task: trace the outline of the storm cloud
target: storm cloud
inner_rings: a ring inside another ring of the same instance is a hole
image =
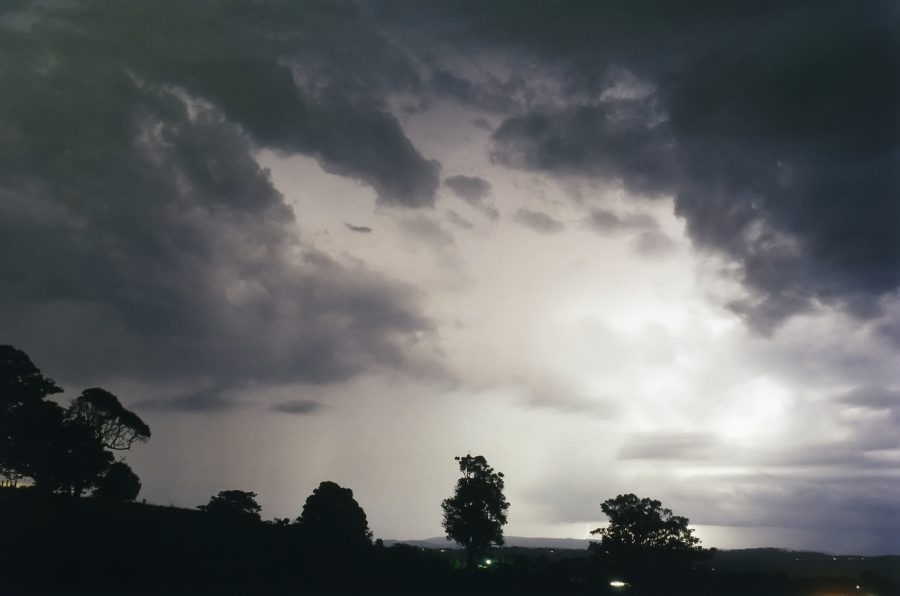
[[[847,307],[864,316],[876,309],[879,299],[897,289],[900,242],[893,231],[900,218],[897,199],[900,146],[900,51],[895,8],[886,3],[762,3],[752,12],[728,2],[716,11],[704,11],[697,2],[675,7],[647,1],[618,7],[576,2],[563,13],[536,1],[522,9],[505,37],[534,50],[534,57],[563,64],[559,78],[570,93],[562,103],[538,106],[507,118],[494,132],[493,158],[512,167],[617,181],[641,196],[672,195],[695,244],[724,253],[737,262],[752,296],[732,306],[759,330],[769,331],[787,317],[811,308],[818,301]]]
[[[342,80],[315,79],[316,89],[305,89],[300,81],[305,68],[272,40],[290,34],[306,40],[308,19],[296,31],[280,29],[290,6],[232,7],[241,14],[223,14],[213,2],[194,5],[141,3],[113,7],[90,2],[59,6],[31,5],[39,20],[5,20],[0,74],[5,88],[17,90],[0,98],[0,128],[6,141],[0,149],[2,277],[3,327],[8,339],[28,348],[35,334],[45,339],[35,350],[60,375],[69,379],[93,377],[281,382],[295,380],[323,383],[346,379],[372,367],[402,368],[411,364],[407,348],[432,327],[419,308],[414,291],[360,265],[343,265],[298,236],[293,212],[253,156],[259,146],[310,154],[325,167],[374,186],[380,202],[413,206],[431,204],[438,181],[437,166],[417,153],[379,97],[378,88],[408,81],[403,59],[377,38],[368,39],[396,69],[383,80],[368,80],[365,97],[352,98],[353,73],[330,64]],[[335,8],[337,15],[322,5],[314,18],[336,19],[352,28],[356,21],[351,7]],[[79,352],[77,363],[63,355]]]
[[[476,449],[507,474],[518,533],[578,532],[598,520],[601,500],[625,491],[658,498],[696,523],[758,529],[770,524],[808,538],[777,537],[777,545],[896,552],[896,480],[900,418],[896,361],[900,344],[900,33],[897,7],[887,2],[554,2],[522,0],[424,2],[143,0],[127,3],[20,1],[0,8],[0,341],[18,346],[59,383],[110,386],[173,436],[137,463],[156,501],[198,503],[224,478],[255,479],[279,515],[289,515],[322,474],[351,481],[359,494],[393,496],[365,503],[375,529],[397,538],[435,535],[442,487],[420,482],[446,462],[446,487],[452,486],[452,456]],[[240,468],[256,456],[272,463],[263,470]],[[326,454],[298,464],[298,453]]]

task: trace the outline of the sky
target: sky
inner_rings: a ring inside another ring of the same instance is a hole
[[[624,492],[654,498],[691,521],[707,547],[771,546],[859,554],[900,553],[900,8],[889,1],[706,2],[541,0],[352,1],[4,0],[0,12],[0,341],[20,348],[73,399],[85,387],[104,386],[147,421],[154,437],[127,454],[148,502],[194,507],[225,488],[255,491],[266,517],[296,517],[320,480],[351,487],[378,538],[409,539],[442,535],[440,501],[450,495],[458,472],[453,456],[479,453],[505,475],[510,535],[582,538],[605,521],[600,503]]]

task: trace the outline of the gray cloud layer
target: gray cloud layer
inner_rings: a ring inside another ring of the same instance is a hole
[[[473,177],[461,175],[457,175],[445,179],[445,183],[456,195],[491,219],[495,220],[499,217],[499,213],[495,207],[486,200],[491,193],[492,185],[486,180],[479,177]]]
[[[263,6],[142,2],[119,5],[85,2],[55,9],[33,8],[41,18],[28,26],[6,24],[0,39],[0,85],[14,91],[0,96],[0,177],[1,323],[8,341],[39,349],[36,355],[53,374],[71,379],[103,375],[151,380],[229,383],[302,381],[324,383],[345,379],[376,366],[418,369],[408,351],[432,326],[421,313],[415,291],[359,266],[348,267],[296,238],[294,215],[252,155],[259,145],[312,155],[326,168],[373,185],[381,202],[415,206],[431,204],[438,183],[437,166],[417,153],[381,99],[379,88],[416,84],[387,42],[369,33],[352,48],[328,23],[359,27],[353,9],[326,3],[300,15],[290,2]],[[375,70],[351,67],[362,52],[383,64]],[[208,409],[219,402],[206,399],[184,401]],[[319,53],[297,52],[305,43],[319,47]],[[341,42],[342,53],[326,45]]]
[[[544,234],[552,234],[560,232],[565,228],[564,224],[545,213],[524,208],[519,208],[513,215],[512,219],[517,222],[537,232]]]

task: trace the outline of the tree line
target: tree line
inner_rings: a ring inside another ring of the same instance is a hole
[[[81,542],[103,544],[105,533],[113,533],[152,560],[167,552],[166,563],[134,588],[179,588],[242,585],[254,589],[260,576],[264,585],[278,589],[306,588],[319,590],[334,586],[369,587],[426,586],[522,591],[545,589],[602,593],[680,593],[745,593],[746,581],[721,574],[714,579],[706,562],[715,551],[702,549],[686,517],[674,514],[659,501],[626,493],[601,502],[608,524],[593,531],[588,556],[551,563],[500,554],[491,549],[504,545],[503,529],[511,506],[504,494],[504,477],[480,454],[455,457],[460,474],[451,495],[440,503],[444,531],[466,556],[457,566],[466,573],[453,572],[455,557],[401,545],[386,548],[380,540],[374,541],[365,513],[350,489],[325,480],[308,496],[298,517],[263,521],[255,492],[232,489],[218,492],[188,518],[185,511],[133,504],[141,488],[140,480],[123,459],[133,445],[150,439],[150,426],[102,387],[85,389],[66,408],[49,398],[63,391],[53,380],[45,377],[24,352],[6,344],[0,347],[0,477],[8,489],[0,491],[0,517],[8,527],[21,527],[20,543],[0,545],[0,561],[26,569],[45,558],[60,560],[68,534],[81,534]],[[125,581],[143,570],[125,558],[116,559],[117,570],[98,575],[77,556],[68,567],[69,579],[87,590],[100,579]],[[764,593],[784,593],[784,578],[763,578]],[[62,574],[49,586],[71,587]],[[13,501],[29,492],[42,498]],[[122,526],[132,526],[132,531],[122,535]]]
[[[31,481],[35,489],[47,493],[63,493],[78,497],[88,491],[101,498],[133,500],[140,490],[140,480],[121,457],[117,460],[114,454],[126,451],[135,443],[147,441],[151,435],[150,427],[136,414],[124,408],[116,396],[101,388],[87,388],[65,408],[48,398],[63,391],[54,381],[44,376],[25,353],[9,345],[0,345],[0,476],[5,485],[14,486],[26,479]]]

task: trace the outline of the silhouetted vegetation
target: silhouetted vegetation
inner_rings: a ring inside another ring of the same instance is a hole
[[[609,575],[637,588],[645,588],[656,585],[677,585],[683,583],[694,569],[694,564],[707,555],[699,545],[700,540],[693,535],[693,530],[688,527],[689,521],[686,517],[674,515],[670,509],[663,508],[660,501],[647,498],[640,498],[633,494],[624,494],[603,502],[600,507],[609,520],[608,526],[593,530],[591,534],[601,536],[600,543],[591,543],[590,548],[599,564]]]
[[[76,497],[97,486],[115,460],[110,450],[126,450],[136,441],[146,441],[150,435],[150,429],[137,415],[125,409],[114,395],[100,388],[87,389],[66,408],[46,398],[63,391],[55,382],[44,376],[25,353],[9,345],[2,345],[0,349],[0,472],[8,485],[15,486],[22,480],[31,480],[37,490],[48,493],[66,493]]]
[[[141,480],[125,462],[116,462],[111,464],[104,474],[99,479],[92,495],[105,500],[116,501],[132,501],[136,499],[141,489]]]
[[[467,551],[467,567],[473,570],[485,549],[493,545],[503,545],[502,527],[507,523],[507,511],[510,505],[503,494],[504,482],[502,473],[495,472],[483,456],[472,456],[468,454],[463,457],[456,457],[462,476],[457,482],[454,495],[442,502],[443,516],[443,526],[449,538],[455,541]]]
[[[0,471],[6,482],[0,490],[0,523],[8,539],[0,541],[0,570],[3,574],[3,593],[183,593],[391,593],[576,594],[809,595],[825,593],[900,594],[900,557],[853,558],[770,550],[716,552],[702,549],[684,517],[676,515],[657,501],[626,493],[601,504],[610,524],[593,532],[601,539],[582,551],[501,547],[509,503],[505,500],[503,475],[489,466],[483,456],[455,457],[462,473],[453,496],[441,502],[445,532],[462,549],[374,543],[365,512],[350,489],[325,480],[307,498],[297,518],[263,522],[256,492],[223,490],[194,510],[134,503],[142,482],[126,463],[113,460],[111,450],[120,451],[149,438],[151,429],[109,392],[98,388],[86,390],[66,409],[47,398],[62,391],[18,349],[0,345]]]
[[[327,551],[330,555],[336,552],[352,550],[357,552],[371,546],[372,533],[369,529],[365,512],[353,497],[352,489],[344,488],[333,482],[323,481],[306,500],[301,514],[296,521],[302,534],[307,541],[321,551]]]
[[[199,510],[221,518],[242,519],[253,521],[261,521],[261,507],[256,501],[256,493],[238,490],[225,490],[210,498],[209,504],[197,506]]]
[[[113,450],[128,450],[136,441],[145,442],[150,438],[151,430],[137,415],[123,407],[116,396],[100,387],[84,390],[81,395],[73,401],[67,412],[68,418],[90,430],[96,441],[100,442],[105,448]]]

